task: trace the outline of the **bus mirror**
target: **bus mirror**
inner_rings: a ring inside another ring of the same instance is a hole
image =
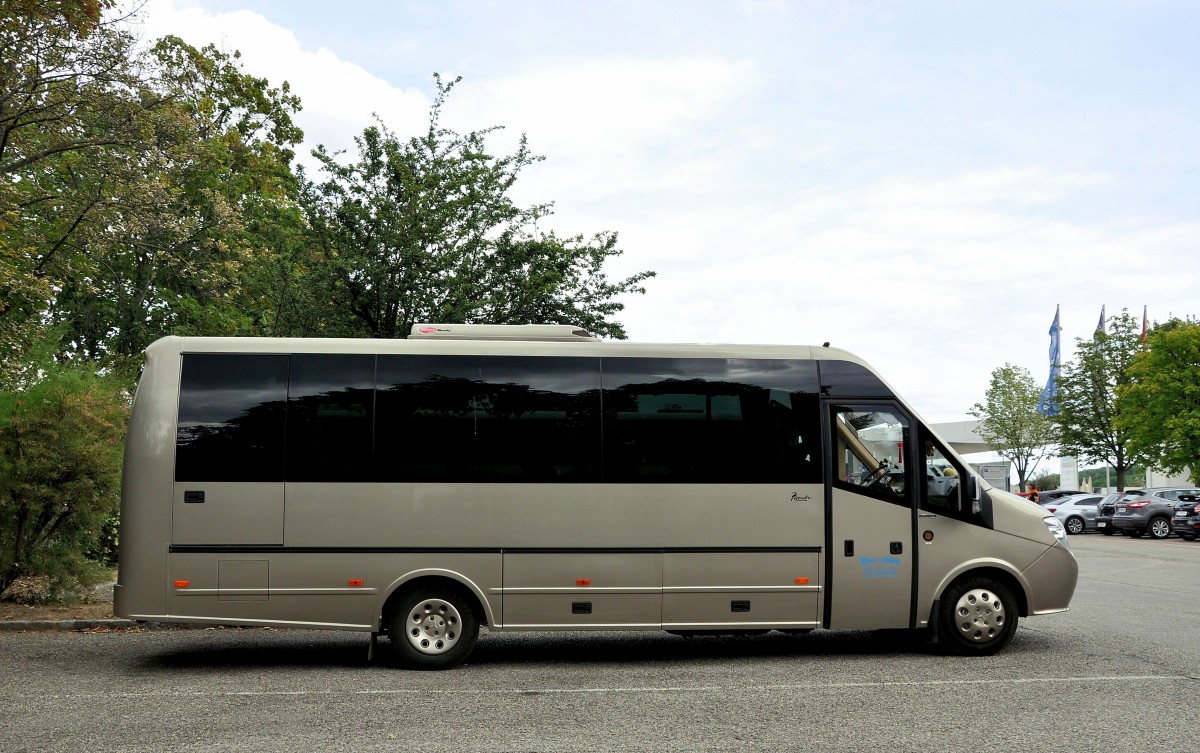
[[[983,506],[982,503],[983,490],[978,477],[971,474],[968,478],[967,490],[971,503],[971,510],[973,514],[978,515],[982,513]]]

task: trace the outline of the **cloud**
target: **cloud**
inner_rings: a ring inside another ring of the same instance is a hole
[[[954,35],[925,22],[954,23],[942,14],[851,9],[746,0],[738,13],[698,6],[684,34],[666,35],[679,21],[654,5],[621,6],[642,18],[646,35],[616,39],[607,26],[573,37],[581,13],[540,14],[543,34],[581,40],[579,49],[542,44],[536,58],[505,42],[505,29],[479,28],[472,14],[459,14],[451,30],[432,17],[403,10],[408,38],[425,46],[407,71],[435,69],[439,60],[458,60],[469,73],[449,99],[443,123],[463,132],[502,124],[489,147],[504,154],[524,132],[533,151],[549,158],[529,168],[514,189],[519,203],[558,202],[544,228],[569,233],[617,230],[626,255],[608,265],[610,278],[652,268],[660,273],[619,317],[637,341],[834,343],[867,357],[918,409],[934,420],[958,419],[983,396],[992,368],[1012,362],[1045,379],[1049,324],[1057,304],[1063,306],[1064,358],[1071,358],[1074,336],[1089,336],[1102,303],[1111,313],[1149,303],[1151,319],[1195,313],[1194,249],[1200,244],[1200,229],[1179,148],[1191,110],[1144,127],[1147,106],[1077,110],[1063,101],[1106,104],[1106,97],[1056,85],[1056,70],[1010,46],[1010,33],[945,48]],[[180,0],[150,0],[146,14],[149,35],[175,33],[198,45],[215,40],[226,49],[241,49],[248,72],[292,85],[306,108],[297,119],[309,142],[347,149],[375,111],[400,136],[424,131],[433,81],[405,89],[325,48],[306,49],[293,33],[252,12],[212,13]],[[1020,64],[992,73],[963,65],[959,56],[982,44],[983,58]],[[361,20],[331,19],[365,38],[382,39]],[[1031,82],[1046,90],[1033,99],[1010,92]],[[975,14],[956,21],[977,31]]]
[[[1188,275],[1162,276],[1163,267],[1183,269],[1200,239],[1200,223],[1098,226],[1071,223],[1051,212],[1042,215],[1026,213],[1029,195],[1044,203],[1067,200],[1106,179],[1092,173],[1056,174],[1033,168],[1013,171],[986,171],[930,180],[888,178],[860,190],[799,200],[787,205],[760,204],[709,208],[703,213],[683,211],[622,227],[622,239],[644,250],[637,261],[660,272],[648,296],[631,300],[624,318],[637,340],[811,343],[830,341],[868,358],[917,406],[936,420],[960,419],[971,404],[981,399],[992,368],[1010,362],[1025,365],[1038,378],[1045,378],[1049,324],[1057,304],[1064,304],[1065,359],[1071,358],[1073,337],[1089,335],[1102,302],[1113,312],[1147,302],[1188,300]]]
[[[145,34],[149,42],[171,33],[197,47],[212,43],[225,52],[241,51],[245,70],[252,75],[266,78],[274,87],[288,81],[294,93],[300,97],[303,111],[295,120],[305,130],[305,144],[309,149],[323,143],[333,149],[352,148],[352,138],[373,122],[372,116],[375,112],[389,127],[402,133],[416,132],[426,126],[430,100],[426,92],[416,89],[399,89],[354,63],[344,60],[326,48],[304,49],[293,32],[269,21],[260,14],[244,10],[213,14],[200,7],[183,5],[175,0],[148,0],[143,13]],[[306,162],[307,148],[301,150],[301,161]]]
[[[532,151],[549,156],[534,182],[581,202],[634,193],[667,192],[701,184],[721,174],[724,165],[708,150],[713,123],[722,119],[753,84],[755,73],[753,63],[708,56],[688,56],[673,58],[634,58],[548,59],[532,62],[519,73],[499,78],[464,79],[447,108],[447,121],[462,131],[494,124],[505,125],[512,143],[518,134],[527,134]]]

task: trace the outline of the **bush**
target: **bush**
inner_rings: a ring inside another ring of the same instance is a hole
[[[56,596],[96,583],[106,572],[99,561],[107,557],[103,540],[105,525],[113,526],[119,506],[120,476],[128,401],[125,391],[116,382],[95,373],[88,365],[46,363],[35,371],[36,377],[24,386],[0,393],[0,594],[20,577],[38,576],[46,579],[51,594]]]
[[[85,545],[84,553],[87,558],[109,569],[117,567],[118,563],[118,548],[119,514],[115,511],[106,515],[94,540]]]

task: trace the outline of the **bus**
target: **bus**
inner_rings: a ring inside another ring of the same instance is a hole
[[[991,655],[1011,642],[1020,617],[1067,611],[1078,569],[1060,522],[1026,500],[989,487],[867,363],[844,350],[824,346],[655,344],[604,341],[566,325],[427,325],[397,340],[166,337],[149,346],[132,409],[124,463],[115,613],[129,620],[360,631],[384,637],[401,666],[426,669],[453,667],[468,658],[483,626],[490,631],[665,631],[685,635],[897,628],[923,632],[953,654]]]

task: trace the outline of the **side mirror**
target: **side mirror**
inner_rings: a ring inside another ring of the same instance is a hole
[[[970,475],[967,480],[967,489],[968,495],[971,501],[971,510],[973,514],[977,515],[983,512],[983,490],[978,476]]]

